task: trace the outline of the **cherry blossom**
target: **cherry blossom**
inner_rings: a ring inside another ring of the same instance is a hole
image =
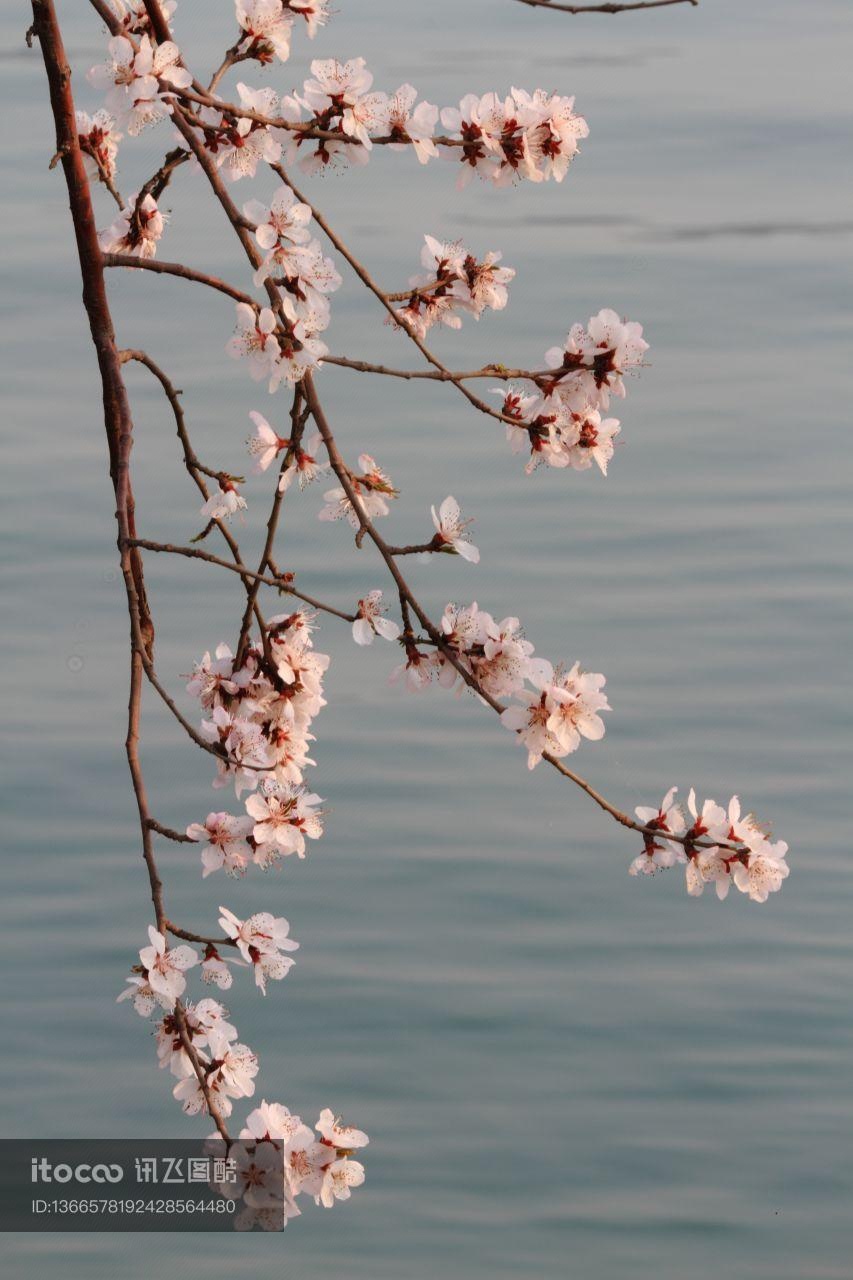
[[[239,1138],[253,1140],[258,1143],[276,1144],[289,1142],[304,1125],[300,1117],[291,1114],[287,1107],[279,1103],[269,1103],[264,1100],[247,1116],[245,1127],[240,1131]]]
[[[271,62],[275,56],[284,63],[289,58],[293,18],[282,5],[282,0],[236,0],[236,14],[239,25],[246,33],[246,37],[240,44],[239,51],[243,56],[255,59],[262,63]]]
[[[207,944],[201,967],[201,977],[205,983],[214,985],[223,990],[229,989],[233,981],[233,976],[227,962],[222,957],[213,944]]]
[[[158,1005],[168,1008],[172,1007],[173,1001],[154,990],[146,978],[136,974],[130,974],[126,980],[128,985],[117,998],[117,1003],[132,998],[136,1012],[143,1017],[148,1017]]]
[[[222,122],[214,159],[227,181],[234,182],[256,175],[259,163],[276,163],[282,155],[282,142],[278,131],[249,118],[241,117],[234,122]],[[242,82],[236,85],[240,106],[268,117],[274,117],[278,111],[279,101],[277,94],[270,88],[253,89]]]
[[[246,303],[236,303],[237,324],[235,334],[228,342],[226,350],[234,359],[244,359],[248,362],[249,372],[254,381],[259,381],[271,377],[274,364],[280,356],[279,346],[275,336],[276,318],[271,308],[262,308],[258,311]]]
[[[330,12],[330,0],[281,0],[295,15],[302,18],[306,23],[308,37],[313,39],[316,35],[319,28],[327,22]]]
[[[517,733],[520,741],[528,749],[528,768],[533,769],[546,753],[561,759],[577,750],[583,738],[598,740],[604,735],[604,725],[599,713],[610,708],[601,690],[606,678],[599,673],[582,673],[577,663],[566,673],[553,670],[550,663],[540,660],[528,667],[526,678],[534,686],[533,690],[519,689],[515,694],[517,701],[501,711],[501,719],[505,726]]]
[[[76,122],[79,143],[84,156],[84,163],[89,178],[97,181],[103,179],[112,180],[115,175],[118,144],[122,136],[117,130],[114,118],[108,111],[102,109],[89,116],[86,112],[76,111]]]
[[[150,20],[143,0],[109,0],[110,6],[128,34],[144,34],[150,32]],[[169,23],[177,8],[177,0],[156,0],[157,6],[165,21]]]
[[[105,106],[127,130],[129,136],[135,136],[144,128],[159,121],[171,113],[171,105],[162,97],[159,82],[163,82],[166,90],[188,88],[192,81],[191,75],[181,64],[180,50],[171,40],[153,46],[148,34],[143,34],[136,49],[126,36],[114,36],[108,43],[109,58],[104,65],[93,67],[88,74],[88,79],[95,87],[107,90]]]
[[[203,1051],[197,1052],[204,1069],[204,1084],[207,1091],[214,1095],[216,1109],[221,1117],[230,1116],[233,1108],[231,1100],[253,1096],[255,1088],[254,1078],[258,1071],[258,1060],[253,1051],[245,1044],[220,1041],[212,1049],[213,1057]],[[174,1086],[173,1095],[182,1105],[184,1112],[191,1115],[208,1112],[208,1105],[204,1090],[193,1068]]]
[[[359,1149],[369,1143],[369,1139],[366,1133],[354,1127],[342,1124],[340,1117],[336,1117],[330,1109],[326,1108],[321,1113],[315,1125],[316,1130],[320,1133],[325,1142],[338,1149],[351,1150]]]
[[[373,519],[389,514],[388,501],[399,496],[390,479],[369,454],[361,454],[358,459],[361,474],[351,474],[350,478],[358,506],[356,511],[344,488],[336,488],[326,492],[323,497],[327,505],[318,515],[322,521],[335,521],[345,517],[355,530],[361,527],[360,515]]]
[[[620,429],[620,422],[614,418],[602,419],[598,410],[591,408],[580,414],[573,414],[567,423],[556,431],[557,446],[566,457],[571,468],[575,470],[586,470],[595,462],[603,475],[607,476],[607,468],[614,452],[614,440]]]
[[[188,826],[185,832],[190,840],[206,843],[201,853],[203,879],[218,869],[224,869],[228,874],[235,876],[243,874],[251,858],[251,850],[245,838],[252,833],[253,824],[251,818],[238,818],[224,812],[210,812],[203,824],[195,823]]]
[[[728,840],[744,845],[743,853],[731,862],[732,878],[737,888],[752,900],[761,903],[766,902],[770,893],[778,891],[790,872],[786,859],[788,847],[784,841],[773,842],[752,814],[742,815],[739,797],[733,796],[730,801],[727,814],[729,825]]]
[[[255,820],[252,835],[258,845],[275,844],[285,854],[296,853],[302,858],[305,854],[305,837],[318,840],[323,834],[322,816],[317,807],[321,802],[320,797],[297,785],[279,782],[272,779],[262,779],[256,792],[246,800],[246,812]]]
[[[686,834],[693,840],[707,839],[713,842],[726,840],[729,828],[728,815],[713,799],[707,799],[703,802],[702,809],[698,809],[695,789],[691,788],[687,802],[688,810],[693,822]]]
[[[421,692],[431,683],[434,665],[433,658],[420,650],[412,642],[406,642],[405,647],[405,660],[392,671],[389,677],[389,683],[401,683],[408,692]]]
[[[224,906],[220,906],[219,925],[227,935],[235,941],[241,954],[253,966],[256,984],[265,996],[267,979],[278,980],[284,978],[293,964],[293,960],[281,953],[298,949],[299,944],[289,937],[289,922],[281,916],[277,918],[266,912],[258,913],[243,921]]]
[[[566,468],[569,464],[568,454],[563,445],[561,430],[570,420],[570,412],[554,397],[547,400],[536,392],[527,393],[520,387],[511,383],[505,387],[493,388],[491,393],[501,398],[500,410],[504,417],[513,420],[506,423],[506,436],[513,453],[529,452],[529,460],[525,467],[525,474],[531,474],[542,464],[557,468]]]
[[[546,689],[529,690],[523,689],[516,693],[517,701],[504,709],[500,717],[505,727],[516,732],[520,741],[528,749],[528,768],[532,770],[540,761],[546,752],[556,755],[561,746],[548,727],[552,712],[548,700]]]
[[[582,737],[595,741],[604,737],[605,727],[599,713],[603,710],[609,710],[609,703],[601,690],[605,683],[605,677],[599,673],[582,672],[576,662],[568,673],[555,673],[553,681],[548,690],[548,697],[552,709],[548,724],[548,728],[560,745],[561,751],[555,754],[570,754],[579,747]]]
[[[449,132],[460,136],[463,145],[459,148],[444,148],[443,153],[447,158],[461,162],[463,166],[457,184],[460,188],[466,186],[476,171],[483,177],[495,177],[499,162],[495,154],[497,147],[497,140],[487,129],[481,118],[488,113],[493,95],[487,94],[480,97],[474,94],[466,94],[457,108],[443,108],[440,113],[441,123]]]
[[[479,550],[469,541],[466,531],[472,520],[463,520],[459,505],[453,497],[448,496],[441,504],[437,512],[434,506],[430,509],[436,532],[433,541],[435,550],[454,553],[474,564],[479,563],[480,555]]]
[[[400,628],[396,623],[385,617],[382,602],[383,591],[377,589],[368,592],[366,596],[358,601],[358,615],[352,626],[353,638],[357,644],[364,646],[371,644],[376,634],[390,641],[396,640],[400,633]]]
[[[433,139],[439,116],[439,108],[423,100],[415,106],[418,95],[414,87],[406,82],[389,96],[387,106],[387,123],[388,135],[396,140],[388,144],[391,150],[404,151],[410,144],[419,162],[423,165],[439,154]]]
[[[737,888],[755,902],[765,903],[771,893],[779,891],[784,881],[791,873],[786,861],[788,845],[783,842],[768,842],[764,847],[748,849],[745,861],[736,862],[732,868],[732,877]]]
[[[150,945],[141,949],[139,953],[143,983],[131,983],[138,988],[137,997],[143,985],[147,986],[160,1003],[169,1009],[186,989],[185,971],[199,963],[199,957],[191,947],[181,945],[171,949],[167,948],[165,936],[150,925],[148,931]],[[122,998],[127,998],[130,993],[125,991]]]
[[[205,503],[200,509],[200,514],[211,520],[226,520],[236,513],[247,509],[247,503],[240,493],[235,483],[230,478],[220,477],[218,481],[218,486],[211,494]]]
[[[398,309],[397,315],[422,338],[434,324],[439,323],[452,329],[461,328],[463,314],[473,314],[478,320],[485,309],[501,310],[506,306],[508,294],[506,286],[515,276],[515,270],[498,266],[502,256],[499,252],[489,252],[481,263],[459,242],[442,242],[427,234],[420,259],[427,272],[411,277],[409,283],[412,291],[405,305]]]
[[[216,649],[213,657],[206,651],[201,660],[194,665],[193,673],[186,686],[187,691],[191,696],[199,698],[202,708],[211,709],[224,694],[231,695],[237,694],[240,687],[239,675],[235,678],[234,657],[227,644],[221,643]]]
[[[525,131],[527,152],[530,162],[541,177],[561,182],[578,150],[578,142],[589,135],[588,125],[584,119],[574,113],[574,97],[562,97],[537,89],[531,96],[522,90],[512,89],[512,96],[519,111],[524,113],[528,123]]]
[[[128,254],[144,258],[152,258],[156,255],[158,243],[164,230],[165,220],[153,196],[149,192],[140,199],[134,194],[109,228],[99,234],[100,247],[106,253]]]
[[[589,320],[586,328],[577,324],[570,330],[563,347],[551,347],[545,354],[546,365],[554,371],[556,392],[569,409],[582,412],[589,408],[608,409],[611,393],[621,398],[625,397],[624,376],[627,371],[640,365],[649,345],[642,336],[643,330],[641,324],[621,320],[617,313],[610,309],[604,309]]]
[[[544,682],[552,673],[551,664],[544,659],[534,658],[534,645],[524,637],[520,619],[510,616],[498,622],[488,613],[481,612],[480,617],[483,630],[482,653],[477,652],[472,655],[472,669],[481,688],[493,697],[509,696],[522,688],[525,680]]]
[[[303,490],[314,480],[328,470],[330,465],[327,461],[320,461],[317,456],[321,442],[320,434],[316,431],[305,443],[304,448],[301,444],[293,448],[291,460],[279,479],[278,490],[283,493],[289,488],[294,478],[298,477],[299,489]]]
[[[289,447],[291,441],[286,437],[281,437],[277,434],[263,415],[256,411],[250,411],[249,416],[255,427],[255,434],[248,439],[247,444],[248,452],[255,458],[254,469],[256,473],[261,473],[267,469],[276,458],[278,454]]]
[[[657,809],[646,806],[635,807],[635,815],[642,824],[654,833],[644,833],[644,850],[629,866],[630,875],[653,874],[658,870],[670,867],[677,862],[686,862],[686,855],[682,845],[664,838],[669,834],[679,835],[685,830],[685,821],[681,808],[675,801],[678,787],[671,787]]]
[[[315,1197],[315,1202],[326,1208],[332,1208],[336,1200],[346,1200],[350,1198],[352,1188],[362,1185],[365,1179],[364,1166],[359,1162],[345,1157],[328,1165],[324,1170],[320,1192]]]
[[[310,207],[298,202],[288,187],[283,186],[275,193],[268,207],[257,200],[248,201],[243,208],[244,215],[256,225],[254,233],[258,246],[267,253],[263,263],[256,273],[254,278],[256,285],[261,283],[274,272],[293,278],[299,276],[299,265],[305,263],[305,255],[296,252],[298,246],[304,246],[310,239]]]

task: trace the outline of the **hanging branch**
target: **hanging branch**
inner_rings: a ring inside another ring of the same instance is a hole
[[[368,162],[374,150],[413,152],[422,165],[441,155],[457,170],[459,187],[476,177],[499,188],[563,181],[589,129],[570,98],[541,90],[467,96],[440,111],[405,84],[392,95],[375,91],[363,60],[316,60],[298,98],[237,83],[238,102],[218,88],[235,65],[284,61],[301,21],[312,35],[328,16],[326,5],[236,7],[240,30],[206,83],[188,70],[159,0],[124,0],[120,13],[102,0],[89,0],[112,36],[104,64],[89,79],[107,90],[107,111],[78,120],[53,0],[31,0],[56,124],[56,155],[65,175],[84,288],[84,303],[98,360],[130,639],[130,686],[126,743],[154,921],[123,994],[144,1017],[158,1012],[158,1049],[178,1079],[172,1092],[189,1113],[208,1112],[228,1145],[232,1101],[252,1096],[259,1064],[214,999],[187,1000],[185,972],[199,965],[204,980],[228,991],[234,966],[249,968],[261,993],[287,975],[295,948],[287,920],[263,909],[244,920],[220,906],[217,931],[189,929],[169,917],[153,837],[199,848],[203,876],[268,871],[323,836],[321,800],[304,785],[329,656],[314,649],[317,617],[343,623],[357,644],[394,641],[402,658],[391,678],[413,692],[454,687],[501,720],[534,768],[543,761],[643,844],[629,871],[638,876],[681,864],[692,896],[712,883],[722,899],[732,885],[762,903],[787,877],[786,849],[732,798],[727,808],[689,794],[686,816],[669,789],[661,803],[627,813],[566,764],[566,758],[604,735],[605,676],[539,658],[515,617],[499,621],[477,605],[447,605],[439,617],[415,593],[400,563],[413,556],[480,559],[459,506],[449,495],[431,511],[433,528],[393,542],[377,529],[401,493],[375,459],[355,446],[346,413],[334,431],[321,396],[324,369],[453,387],[459,409],[499,422],[528,474],[544,465],[572,480],[596,466],[606,476],[620,422],[606,415],[644,362],[642,327],[607,310],[574,327],[542,358],[456,369],[437,357],[425,337],[438,324],[452,328],[505,306],[514,272],[494,250],[481,256],[426,234],[419,273],[404,290],[383,288],[381,267],[366,264],[292,176],[296,166],[308,174]],[[248,447],[255,475],[274,475],[260,558],[249,568],[229,520],[247,507],[242,477],[195,453],[181,391],[159,362],[141,348],[117,346],[105,286],[106,269],[142,270],[138,288],[157,290],[152,273],[203,286],[236,307],[236,330],[226,349],[273,391],[285,386],[290,403],[274,423],[254,409]],[[223,642],[195,663],[185,688],[200,704],[196,728],[154,666],[154,624],[145,591],[143,553],[202,563],[240,579],[235,651]],[[123,369],[138,363],[157,381],[173,418],[183,465],[202,501],[203,528],[190,544],[138,534],[131,476],[133,425]],[[140,711],[146,684],[191,741],[214,759],[216,787],[232,786],[246,813],[212,812],[180,831],[152,817],[139,749]],[[356,1154],[368,1138],[323,1110],[312,1131],[278,1104],[262,1103],[246,1120],[257,1140],[285,1142],[291,1158],[282,1189],[288,1214],[304,1192],[328,1207],[365,1178]],[[201,171],[238,244],[247,287],[156,255],[166,224],[157,202],[169,184],[192,166]],[[306,593],[296,567],[280,564],[282,529],[301,518],[296,492],[329,471],[337,484],[325,493],[322,520],[345,520],[362,552],[349,598],[330,605],[321,586]],[[412,345],[425,365],[413,370],[328,351],[322,337],[330,321],[330,295],[343,285],[336,263],[345,263],[381,319]],[[164,120],[181,138],[126,204],[114,180],[118,140]],[[235,202],[233,184],[260,172],[274,173],[281,184],[268,205]],[[698,0],[576,6],[521,0],[533,8],[612,13]],[[102,186],[121,209],[113,224],[97,232],[89,180]],[[388,593],[361,585],[363,566],[380,576]],[[228,552],[220,556],[198,544],[216,531]],[[267,615],[265,590],[287,611]],[[492,379],[487,401],[468,384]],[[337,257],[327,257],[317,231]]]

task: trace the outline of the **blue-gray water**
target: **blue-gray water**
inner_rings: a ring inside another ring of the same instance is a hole
[[[386,686],[391,648],[357,651],[345,631],[324,624],[317,644],[333,656],[312,779],[332,809],[327,836],[308,860],[267,879],[200,882],[193,850],[161,849],[171,916],[209,926],[217,903],[286,913],[302,946],[296,968],[263,1002],[242,984],[229,1001],[243,1037],[261,1054],[260,1094],[309,1115],[328,1103],[371,1132],[367,1184],[348,1206],[308,1211],[279,1238],[16,1237],[7,1276],[142,1280],[165,1267],[187,1277],[345,1275],[354,1280],[576,1276],[591,1280],[839,1280],[853,1274],[849,734],[849,311],[851,224],[849,58],[851,15],[847,0],[715,1],[618,18],[561,19],[502,0],[345,3],[332,25],[268,78],[284,89],[302,81],[309,56],[366,54],[383,88],[411,79],[428,99],[448,104],[470,89],[542,84],[576,94],[592,133],[566,184],[498,193],[477,184],[457,197],[451,167],[383,154],[364,172],[310,183],[310,191],[390,288],[410,274],[423,230],[501,250],[518,272],[507,311],[435,343],[450,359],[535,361],[571,324],[607,304],[646,324],[651,364],[631,385],[612,474],[523,474],[497,429],[443,387],[394,385],[329,370],[321,379],[344,452],[372,451],[405,491],[386,527],[397,542],[424,534],[430,502],[452,492],[476,518],[483,562],[412,567],[431,609],[453,598],[520,615],[540,652],[606,672],[613,709],[604,743],[585,746],[572,763],[626,807],[658,798],[672,782],[724,799],[736,789],[791,845],[792,878],[770,905],[686,899],[679,873],[641,883],[626,876],[633,841],[544,768],[530,776],[511,738],[473,704],[435,691],[416,700]],[[3,1129],[9,1135],[198,1133],[172,1102],[143,1022],[113,1000],[151,916],[122,749],[128,643],[96,382],[60,172],[46,171],[53,148],[40,56],[23,48],[28,5],[4,7],[6,269],[4,718],[7,725]],[[110,280],[121,343],[148,348],[182,388],[196,447],[208,464],[242,470],[248,409],[284,413],[222,353],[233,323],[230,304],[182,283],[140,274]],[[199,652],[234,633],[240,584],[202,565],[152,560],[148,569],[161,673],[173,689]],[[144,370],[133,370],[139,527],[150,536],[183,542],[198,529],[197,498],[180,466],[167,408]],[[320,594],[342,600],[383,581],[371,551],[355,553],[343,528],[317,523],[317,486],[286,511],[278,558]],[[153,704],[145,713],[144,757],[155,814],[179,827],[211,807],[209,763]],[[199,178],[182,172],[168,192],[172,218],[160,252],[248,283],[247,272]],[[351,278],[336,299],[331,348],[370,358],[413,359]],[[181,0],[176,35],[197,69],[208,67],[231,33],[230,3]],[[81,72],[99,58],[103,38],[86,4],[62,3],[80,105],[96,105]],[[170,136],[167,125],[123,150],[122,187],[147,174]],[[251,482],[247,545],[258,554],[264,484]]]

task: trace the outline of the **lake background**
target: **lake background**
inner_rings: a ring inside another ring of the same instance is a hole
[[[442,356],[467,366],[494,358],[533,366],[573,323],[608,305],[646,325],[650,366],[631,382],[612,474],[523,473],[500,433],[449,389],[326,371],[320,384],[344,454],[374,453],[405,493],[383,528],[398,543],[424,536],[429,504],[452,492],[474,517],[483,562],[411,565],[413,582],[434,614],[451,598],[522,617],[538,652],[606,672],[612,711],[603,743],[585,745],[571,763],[624,807],[656,801],[673,782],[725,800],[735,790],[791,845],[792,877],[769,905],[686,898],[680,873],[637,882],[625,873],[637,843],[549,770],[526,773],[523,754],[492,718],[438,690],[416,699],[386,685],[394,649],[356,650],[345,628],[324,621],[316,645],[332,656],[311,781],[331,808],[325,840],[269,878],[200,881],[195,850],[160,843],[170,916],[206,932],[221,899],[243,915],[264,907],[286,915],[302,945],[293,973],[263,1001],[241,983],[228,1000],[243,1038],[261,1055],[257,1098],[281,1099],[308,1118],[328,1104],[371,1133],[366,1187],[330,1215],[310,1207],[281,1237],[9,1236],[8,1277],[145,1280],[165,1262],[184,1277],[348,1275],[349,1280],[599,1279],[847,1280],[853,1273],[850,723],[850,100],[845,80],[853,22],[847,0],[718,1],[614,18],[546,15],[503,0],[347,3],[312,45],[298,34],[290,63],[244,77],[286,91],[303,81],[310,57],[365,55],[382,89],[410,80],[427,99],[448,106],[468,91],[543,86],[574,94],[592,132],[564,185],[455,193],[452,166],[381,153],[366,170],[305,182],[314,200],[390,289],[416,270],[423,231],[502,251],[517,273],[507,311],[434,340]],[[4,6],[5,400],[4,481],[6,816],[3,1132],[9,1136],[187,1135],[202,1131],[173,1104],[144,1022],[114,1000],[151,916],[123,750],[128,641],[96,378],[61,174],[46,171],[54,144],[40,55],[23,47],[28,5]],[[196,449],[207,464],[243,471],[249,408],[284,423],[285,395],[272,399],[222,353],[234,321],[230,303],[177,280],[115,272],[110,280],[120,344],[146,348],[181,388]],[[187,709],[179,673],[236,628],[240,583],[208,566],[148,557],[160,673]],[[181,466],[167,405],[144,369],[127,370],[137,423],[134,468],[141,535],[184,543],[198,530],[197,496]],[[317,523],[322,484],[286,505],[277,558],[319,596],[346,601],[384,580],[372,551],[354,552],[346,528]],[[154,813],[178,828],[214,807],[210,763],[148,697],[142,750]],[[251,286],[235,241],[197,175],[180,172],[162,203],[173,212],[160,252]],[[334,302],[331,350],[416,367],[417,359],[350,275]],[[200,75],[232,37],[231,6],[180,0],[175,37]],[[103,55],[102,27],[86,4],[60,4],[80,108],[99,105],[82,73]],[[166,124],[120,152],[122,190],[150,174],[171,136]],[[246,555],[257,558],[269,482],[247,483]],[[272,192],[266,177],[235,188],[238,202]]]

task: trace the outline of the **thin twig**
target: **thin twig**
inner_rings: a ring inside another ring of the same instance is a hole
[[[697,7],[700,0],[636,0],[626,3],[605,3],[576,5],[554,2],[550,0],[516,0],[529,7],[548,9],[575,15],[587,13],[616,14],[629,11],[651,9],[686,3]]]
[[[169,275],[200,283],[225,294],[236,301],[256,306],[255,300],[247,293],[212,275],[195,270],[182,264],[149,258],[141,258],[134,255],[110,253],[103,253],[103,265],[108,268],[120,267]]]

